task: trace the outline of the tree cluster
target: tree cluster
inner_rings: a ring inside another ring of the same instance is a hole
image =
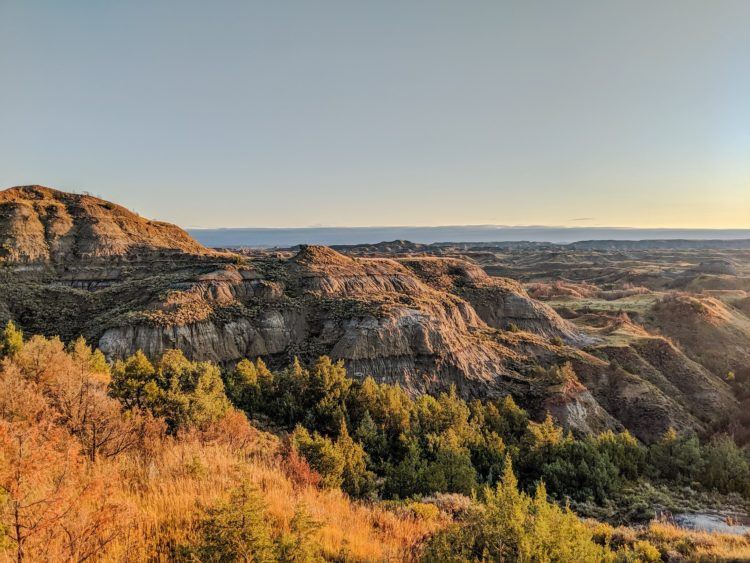
[[[351,495],[405,498],[440,492],[470,494],[480,485],[496,483],[508,455],[519,470],[521,488],[530,492],[543,481],[549,494],[558,499],[604,502],[629,482],[645,478],[683,484],[698,482],[709,489],[750,494],[747,457],[728,436],[719,436],[702,446],[696,437],[670,431],[658,442],[647,448],[627,432],[617,433],[607,431],[597,436],[573,437],[548,417],[538,423],[511,399],[463,401],[453,389],[435,396],[410,397],[400,386],[349,378],[342,363],[323,356],[308,368],[296,361],[286,369],[271,372],[261,360],[243,360],[225,375],[229,398],[252,417],[263,417],[292,431],[292,448],[301,453],[329,486],[340,486]],[[557,371],[564,375],[572,368],[564,366]]]

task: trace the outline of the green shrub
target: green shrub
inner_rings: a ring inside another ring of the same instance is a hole
[[[6,356],[11,357],[15,356],[22,349],[24,341],[23,338],[23,332],[17,328],[13,321],[8,321],[2,333],[2,337],[0,339],[0,357]]]
[[[690,483],[702,470],[701,448],[698,439],[692,435],[680,435],[671,427],[660,439],[649,448],[649,460],[656,475],[667,480],[683,483]]]
[[[328,488],[340,488],[343,483],[343,475],[345,463],[344,457],[332,440],[316,432],[311,434],[303,426],[297,426],[291,438],[292,447],[296,448],[314,470],[320,474],[322,478],[321,484]]]
[[[110,386],[110,394],[121,401],[127,408],[144,408],[149,410],[156,416],[163,417],[172,433],[193,427],[201,429],[222,418],[229,410],[230,404],[225,394],[220,372],[217,366],[207,362],[191,362],[178,350],[168,350],[155,367],[140,351],[123,361],[116,362],[112,370],[112,380]]]
[[[302,426],[297,427],[291,437],[291,443],[307,461],[312,469],[321,475],[322,479],[321,484],[326,487],[333,488],[340,488],[352,496],[359,497],[367,496],[374,492],[375,487],[373,474],[367,469],[366,460],[366,455],[361,445],[354,441],[349,435],[346,425],[342,423],[338,439],[334,441],[316,432],[311,434]]]
[[[199,539],[193,551],[199,556],[199,560],[223,562],[241,562],[252,561],[263,562],[277,560],[277,552],[272,537],[272,530],[266,511],[262,496],[247,485],[244,484],[232,492],[229,499],[207,509],[199,528]]]
[[[735,443],[731,436],[724,435],[713,438],[703,449],[704,466],[700,474],[700,482],[706,487],[715,489],[723,493],[729,493],[734,492],[746,495],[750,494],[750,469],[746,455]]]
[[[315,535],[321,524],[314,520],[310,515],[305,505],[301,503],[296,506],[294,516],[290,522],[291,532],[286,534],[282,534],[278,542],[278,559],[286,563],[317,563],[325,560],[320,554],[320,547],[316,541]]]
[[[553,562],[584,561],[599,562],[610,558],[611,554],[607,548],[596,544],[592,538],[592,532],[568,508],[564,509],[547,501],[545,486],[540,483],[533,498],[520,491],[508,457],[503,476],[495,489],[484,488],[483,505],[476,509],[463,523],[454,525],[438,533],[428,541],[422,556],[423,561],[548,561]]]

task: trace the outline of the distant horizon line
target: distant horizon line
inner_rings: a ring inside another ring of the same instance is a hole
[[[744,227],[649,227],[642,226],[576,225],[538,225],[534,224],[524,225],[482,224],[455,224],[433,225],[376,225],[353,226],[335,225],[285,226],[241,226],[219,227],[187,226],[182,228],[189,231],[251,230],[255,231],[268,230],[286,230],[343,229],[351,230],[364,229],[500,229],[514,230],[519,229],[542,229],[599,230],[630,230],[663,231],[744,231],[750,232],[750,226]]]
[[[187,229],[188,233],[201,243],[209,247],[288,247],[300,244],[341,245],[373,244],[401,240],[419,244],[450,243],[501,243],[518,242],[564,244],[587,241],[662,241],[666,240],[709,241],[713,242],[750,241],[750,229],[709,229],[701,228],[689,229],[659,228],[560,227],[529,226],[525,227],[479,226],[444,226],[440,227],[311,227],[277,228],[260,227]]]

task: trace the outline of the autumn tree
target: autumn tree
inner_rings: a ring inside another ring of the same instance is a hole
[[[65,350],[65,346],[58,337],[48,338],[39,335],[35,335],[23,343],[23,347],[14,355],[13,360],[15,364],[21,371],[26,379],[38,385],[45,386],[54,381],[61,369],[67,370],[71,364],[71,360]]]
[[[109,497],[103,480],[93,472],[87,471],[78,452],[78,445],[63,429],[48,422],[40,422],[32,425],[2,421],[0,425],[0,490],[6,498],[0,509],[0,518],[14,549],[16,561],[37,560],[49,560],[48,553],[61,553],[71,560],[81,560],[91,557],[102,550],[119,532],[116,516],[121,510]],[[96,510],[87,510],[86,506],[96,506]]]
[[[92,350],[83,339],[78,339],[68,347],[67,353],[58,340],[45,341],[34,337],[13,362],[21,366],[20,374],[43,395],[56,423],[63,426],[80,441],[84,454],[93,462],[99,454],[109,458],[141,445],[147,440],[155,439],[159,433],[159,425],[150,414],[140,409],[133,409],[125,413],[120,402],[108,395],[109,367],[101,352]],[[55,362],[51,370],[42,369],[38,365],[39,357]]]

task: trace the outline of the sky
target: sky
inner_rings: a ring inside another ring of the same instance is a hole
[[[526,225],[750,228],[750,2],[745,0],[575,1],[329,1],[82,1],[0,0],[0,188],[31,183],[99,195],[148,216],[190,227],[269,227],[407,225]]]

